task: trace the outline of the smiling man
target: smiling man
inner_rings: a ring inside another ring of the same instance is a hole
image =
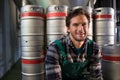
[[[68,34],[64,36],[57,40],[56,40],[48,46],[48,48],[45,60],[46,78],[48,80],[103,80],[101,70],[101,54],[99,51],[98,45],[93,41],[87,38],[88,33],[89,29],[90,17],[88,13],[83,9],[81,8],[76,8],[78,9],[74,9],[69,12],[66,18],[66,22],[67,30]]]

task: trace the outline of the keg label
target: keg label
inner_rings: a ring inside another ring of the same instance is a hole
[[[96,15],[95,18],[112,18],[112,15],[104,14],[102,15]]]
[[[120,61],[120,56],[109,56],[104,55],[101,57],[105,60],[114,61]]]
[[[32,60],[22,59],[22,63],[25,64],[37,64],[45,62],[44,61],[44,59],[36,60]]]
[[[25,13],[21,13],[21,17],[34,16],[39,17],[43,17],[44,19],[44,14],[36,12],[23,12]]]
[[[68,15],[64,12],[57,12],[55,13],[48,13],[46,16],[47,18],[52,17],[64,17]]]

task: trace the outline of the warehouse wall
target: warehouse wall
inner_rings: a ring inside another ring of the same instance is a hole
[[[0,18],[0,77],[1,77],[9,70],[10,70],[12,66],[19,58],[18,45],[19,47],[18,42],[18,35],[17,24],[16,20],[17,22],[16,13],[17,15],[16,7],[13,1],[11,0],[0,0],[0,13],[1,11]]]

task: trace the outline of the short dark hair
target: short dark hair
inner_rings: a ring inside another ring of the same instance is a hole
[[[85,15],[87,17],[89,24],[90,22],[90,15],[87,11],[82,8],[76,8],[78,9],[73,9],[69,11],[68,12],[67,16],[66,17],[66,26],[69,27],[70,25],[70,20],[74,17],[80,15]]]

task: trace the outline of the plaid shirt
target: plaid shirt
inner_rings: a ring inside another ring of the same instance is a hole
[[[53,43],[51,43],[48,47],[47,53],[46,55],[45,62],[46,78],[48,80],[62,80],[62,72],[61,74],[62,70],[61,68],[62,60],[62,54],[61,56],[60,51],[54,41]],[[103,80],[101,70],[101,52],[100,54],[99,49],[95,42],[93,42],[93,54],[91,56],[90,62],[91,62],[89,66],[83,71],[88,73],[86,74],[89,74],[89,76],[87,80]],[[89,39],[86,39],[85,43],[82,46],[82,53],[79,54],[75,47],[71,41],[69,37],[69,35],[64,35],[66,36],[63,36],[59,39],[62,44],[64,48],[66,53],[67,53],[68,59],[68,60],[72,62],[77,61],[77,62],[83,60],[81,59],[85,59],[87,55],[84,55],[85,51],[87,50],[86,47],[87,42],[88,44]],[[77,56],[81,55],[82,57],[82,58]]]

